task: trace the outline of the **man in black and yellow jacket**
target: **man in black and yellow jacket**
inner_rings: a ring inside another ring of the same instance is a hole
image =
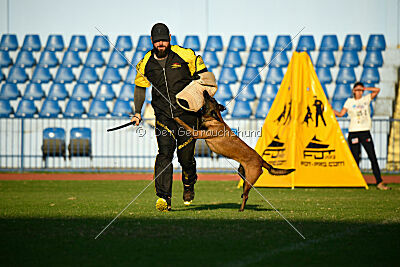
[[[200,78],[199,74],[208,71],[201,57],[195,55],[193,50],[170,44],[171,37],[167,26],[159,22],[152,27],[151,34],[153,47],[136,66],[137,72],[135,82],[134,100],[135,108],[135,114],[132,120],[137,126],[141,119],[141,112],[145,96],[145,89],[153,84],[151,103],[155,113],[156,121],[156,135],[158,146],[158,153],[155,163],[155,181],[156,193],[159,198],[156,203],[156,208],[162,211],[171,210],[171,204],[173,169],[172,163],[174,151],[177,147],[178,160],[182,167],[182,179],[184,187],[183,198],[185,205],[189,205],[194,197],[194,185],[197,179],[196,162],[194,157],[195,141],[173,118],[179,117],[194,129],[198,127],[200,117],[199,113],[187,111],[180,107],[176,101],[176,95],[194,80]]]

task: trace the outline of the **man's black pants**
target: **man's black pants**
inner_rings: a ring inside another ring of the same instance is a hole
[[[358,132],[349,132],[348,138],[348,142],[352,153],[356,161],[357,165],[359,164],[361,152],[361,144],[366,151],[372,166],[374,176],[375,176],[377,184],[382,182],[381,174],[375,152],[372,137],[369,131],[360,131]]]
[[[194,155],[195,145],[195,139],[181,126],[173,119],[160,115],[156,117],[156,128],[155,128],[158,147],[158,154],[155,163],[155,184],[157,196],[164,198],[170,198],[172,194],[173,166],[172,162],[175,149],[177,148],[177,154],[178,160],[182,167],[182,180],[184,185],[191,185],[195,184],[197,180],[196,163]],[[198,116],[190,114],[186,114],[179,117],[192,128],[197,129],[198,125]]]

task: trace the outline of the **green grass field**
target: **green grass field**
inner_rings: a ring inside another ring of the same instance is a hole
[[[164,213],[156,211],[154,206],[156,198],[152,184],[97,240],[93,239],[150,181],[0,181],[0,266],[30,265],[51,266],[57,265],[109,266],[113,265],[142,266],[150,265],[163,266],[226,266],[305,265],[368,265],[393,266],[400,263],[400,185],[392,185],[392,191],[379,191],[372,187],[368,190],[362,189],[274,189],[260,188],[259,190],[307,239],[302,238],[252,189],[245,213],[239,213],[241,189],[236,189],[236,182],[199,181],[196,187],[196,199],[190,207],[183,207],[181,182],[174,182],[173,212]]]

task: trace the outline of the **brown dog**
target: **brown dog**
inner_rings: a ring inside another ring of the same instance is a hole
[[[225,107],[219,104],[214,98],[209,95],[207,91],[203,92],[205,103],[202,109],[202,122],[200,130],[194,130],[179,118],[174,119],[187,130],[196,139],[205,139],[211,150],[216,153],[232,159],[240,163],[239,171],[244,181],[243,192],[242,196],[243,200],[239,211],[243,211],[245,207],[249,192],[252,186],[263,172],[262,167],[266,168],[272,175],[286,175],[294,171],[296,169],[281,169],[275,168],[265,161],[255,150],[250,147],[237,136],[233,132],[228,125],[224,122],[220,113],[221,111],[225,110]]]

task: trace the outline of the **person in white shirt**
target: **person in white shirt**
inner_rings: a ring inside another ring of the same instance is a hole
[[[335,115],[342,118],[347,112],[350,118],[348,141],[351,151],[358,165],[360,159],[361,145],[363,146],[367,153],[372,166],[374,176],[375,176],[378,189],[383,190],[391,189],[383,183],[378,163],[370,130],[372,125],[370,111],[370,102],[376,97],[381,89],[372,87],[365,88],[362,82],[356,82],[353,87],[353,98],[348,98],[340,112],[334,110]],[[370,91],[371,93],[363,96],[363,91]]]

